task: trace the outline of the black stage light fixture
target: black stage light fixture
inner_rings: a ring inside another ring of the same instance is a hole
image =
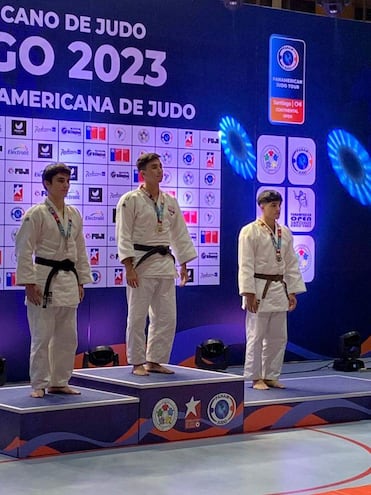
[[[119,357],[110,346],[97,346],[84,353],[83,360],[83,368],[88,368],[90,364],[97,367],[107,366],[111,364],[113,366],[119,366]]]
[[[351,4],[351,1],[341,0],[335,1],[323,0],[321,1],[317,1],[317,4],[321,6],[323,8],[327,15],[332,16],[336,16],[341,14],[344,8],[345,7]]]
[[[224,1],[224,5],[227,9],[231,10],[235,10],[242,6],[243,2],[243,0],[222,0]]]
[[[217,339],[208,339],[203,342],[196,347],[195,363],[197,367],[203,369],[216,371],[221,370],[225,370],[228,366],[228,347],[221,340]]]
[[[336,370],[349,372],[352,371],[357,371],[365,366],[363,361],[359,359],[361,352],[361,338],[360,334],[356,331],[350,331],[340,336],[339,345],[340,354],[340,358],[335,360],[332,367]]]
[[[3,386],[6,382],[6,377],[7,379],[6,372],[6,359],[2,357],[0,357],[0,386]]]

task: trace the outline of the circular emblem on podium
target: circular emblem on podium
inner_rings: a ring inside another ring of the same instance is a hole
[[[175,402],[168,398],[163,398],[157,402],[153,409],[152,416],[152,420],[154,425],[158,430],[163,431],[168,431],[174,427],[178,418],[178,408]]]
[[[230,394],[224,393],[220,393],[213,397],[209,403],[207,411],[210,421],[216,425],[221,426],[228,424],[232,420],[235,415],[236,411],[236,404],[234,398]]]

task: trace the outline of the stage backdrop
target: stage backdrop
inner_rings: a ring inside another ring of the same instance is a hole
[[[45,165],[59,159],[73,168],[68,201],[78,207],[84,219],[86,242],[94,279],[79,310],[79,354],[96,345],[114,345],[123,356],[126,312],[124,273],[117,259],[114,236],[115,206],[121,194],[139,185],[134,162],[143,151],[159,152],[165,168],[163,188],[178,198],[199,256],[190,266],[191,283],[178,291],[178,326],[171,362],[191,364],[196,346],[208,338],[220,338],[231,347],[231,362],[243,363],[244,319],[237,287],[237,237],[242,226],[256,218],[256,196],[262,188],[277,188],[284,197],[281,219],[293,231],[298,261],[309,292],[299,297],[298,309],[289,316],[289,341],[287,359],[335,358],[339,335],[354,329],[361,333],[364,354],[370,353],[371,201],[370,119],[371,105],[371,32],[368,24],[251,6],[229,11],[220,0],[153,0],[86,2],[33,0],[3,2],[0,11],[0,293],[2,323],[0,329],[0,355],[7,359],[9,381],[28,379],[29,340],[23,291],[15,286],[14,238],[25,210],[45,197],[40,178]]]

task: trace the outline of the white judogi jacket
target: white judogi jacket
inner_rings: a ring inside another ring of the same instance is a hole
[[[187,229],[183,215],[176,199],[163,191],[159,192],[158,205],[164,200],[164,206],[161,232],[158,231],[158,221],[153,201],[139,188],[123,195],[118,202],[116,212],[116,237],[119,258],[121,262],[125,259],[132,257],[134,266],[146,252],[134,250],[134,244],[138,244],[150,246],[156,246],[160,245],[171,246],[174,255],[179,264],[188,262],[196,258],[197,254]],[[156,253],[139,265],[137,269],[138,275],[148,278],[176,278],[177,274],[173,258],[168,255],[163,255]]]
[[[256,220],[242,228],[239,235],[238,254],[239,269],[238,273],[239,293],[254,293],[260,301],[258,312],[288,311],[288,299],[283,284],[279,282],[271,282],[265,298],[261,298],[267,280],[254,278],[254,273],[270,275],[283,275],[287,288],[287,292],[297,294],[307,291],[299,269],[298,262],[293,246],[293,237],[288,227],[282,226],[281,249],[282,261],[278,262],[276,258],[276,252],[269,231]],[[276,241],[278,240],[276,225]],[[242,305],[245,309],[245,301]]]
[[[44,292],[46,279],[52,268],[48,266],[33,263],[33,255],[50,260],[60,260],[69,259],[74,262],[79,279],[79,284],[86,284],[92,281],[90,266],[88,261],[82,227],[82,220],[79,211],[73,206],[65,205],[65,216],[61,218],[55,206],[50,200],[46,199],[44,203],[33,206],[27,211],[23,219],[22,224],[16,236],[16,252],[17,260],[16,281],[17,285],[38,284]],[[47,306],[64,306],[73,307],[79,305],[79,297],[78,284],[74,272],[59,271],[52,279],[50,289],[53,296]],[[48,202],[57,213],[66,233],[68,229],[68,221],[71,220],[71,235],[67,240],[62,236],[55,219],[48,209]]]

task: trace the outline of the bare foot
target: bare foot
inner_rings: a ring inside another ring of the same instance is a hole
[[[143,365],[134,365],[133,367],[132,374],[136,375],[137,376],[148,376],[149,374],[148,372]]]
[[[66,386],[56,387],[49,387],[48,389],[48,393],[53,394],[57,394],[76,395],[81,395],[81,392],[75,389],[71,388],[67,385]]]
[[[269,386],[269,387],[283,389],[287,388],[285,386],[285,385],[277,380],[264,380],[265,384]]]
[[[145,368],[148,372],[153,373],[170,374],[174,374],[174,371],[171,370],[163,366],[158,363],[148,362],[145,366]]]
[[[43,398],[45,395],[45,389],[35,389],[31,392],[30,396],[34,398]]]
[[[265,380],[260,379],[258,380],[253,380],[253,388],[257,390],[269,390],[269,389],[268,385],[263,381]]]

